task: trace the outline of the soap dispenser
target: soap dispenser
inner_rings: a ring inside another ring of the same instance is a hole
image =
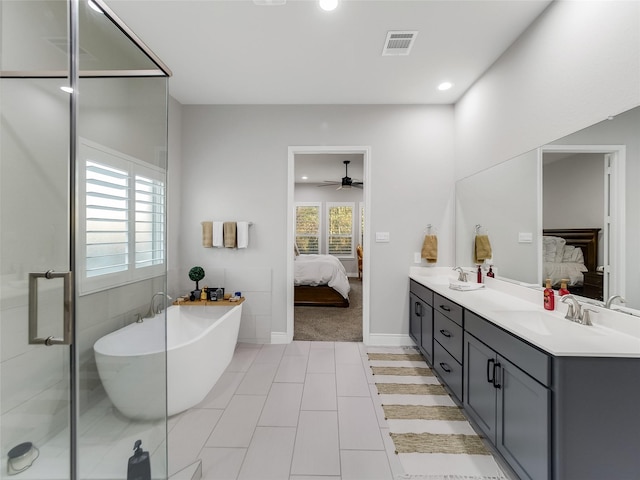
[[[149,453],[141,449],[142,441],[137,439],[134,446],[134,454],[130,457],[128,461],[127,480],[151,480],[150,463]]]
[[[483,283],[483,279],[482,274],[481,265],[478,265],[477,274],[477,283],[479,283],[479,284]]]
[[[551,287],[551,280],[546,278],[546,287],[544,290],[544,308],[547,310],[555,310],[555,295],[553,290]]]
[[[559,296],[562,296],[570,294],[570,292],[567,288],[567,285],[568,279],[562,279],[561,282],[561,286],[558,292]]]
[[[495,276],[495,274],[492,269],[492,264],[491,266],[490,264],[489,269],[486,275],[487,277],[494,278]]]

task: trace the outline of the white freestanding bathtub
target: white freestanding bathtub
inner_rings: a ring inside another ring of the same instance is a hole
[[[156,419],[177,414],[199,404],[215,384],[231,360],[237,343],[242,307],[242,303],[234,306],[171,306],[167,309],[166,350],[164,313],[145,320],[141,323],[133,323],[101,338],[94,345],[94,353],[100,378],[110,400],[121,413],[130,418],[140,420]],[[167,375],[165,383],[165,364]]]

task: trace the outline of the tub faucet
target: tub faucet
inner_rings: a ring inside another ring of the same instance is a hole
[[[617,299],[618,299],[620,303],[626,303],[626,300],[620,295],[614,295],[610,297],[607,300],[605,304],[605,308],[610,309],[613,302]]]
[[[145,315],[138,320],[139,323],[145,318],[151,318],[155,315],[161,313],[164,308],[161,303],[157,308],[154,309],[154,301],[157,296],[165,296],[169,301],[173,299],[168,295],[163,292],[156,292],[152,297],[149,307],[149,309]]]
[[[459,272],[458,281],[465,282],[467,282],[468,281],[467,274],[462,268],[463,267],[455,267],[452,269]]]
[[[578,323],[582,323],[582,309],[580,304],[572,294],[568,294],[561,297],[561,301],[566,304],[568,300],[572,302],[568,307],[565,319]]]

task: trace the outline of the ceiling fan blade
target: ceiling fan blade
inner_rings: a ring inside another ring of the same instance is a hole
[[[341,185],[340,183],[336,182],[328,182],[323,184],[319,184],[316,186],[321,187],[325,187],[330,186]]]

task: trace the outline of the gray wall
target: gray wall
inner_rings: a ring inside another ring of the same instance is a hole
[[[181,270],[180,277],[182,291],[193,287],[186,274],[192,265],[202,265],[207,275],[205,282],[224,282],[226,287],[247,292],[240,337],[247,341],[269,341],[271,332],[286,332],[287,250],[287,171],[289,146],[371,146],[371,224],[368,234],[371,239],[371,301],[370,332],[386,337],[377,341],[406,341],[408,329],[407,297],[408,293],[408,267],[413,263],[413,252],[419,251],[427,223],[437,226],[440,237],[439,266],[453,263],[452,210],[453,188],[453,108],[449,106],[183,106],[182,151]],[[248,250],[204,249],[201,245],[201,224],[202,220],[246,220],[253,222]],[[374,243],[375,231],[390,232],[390,243]]]

